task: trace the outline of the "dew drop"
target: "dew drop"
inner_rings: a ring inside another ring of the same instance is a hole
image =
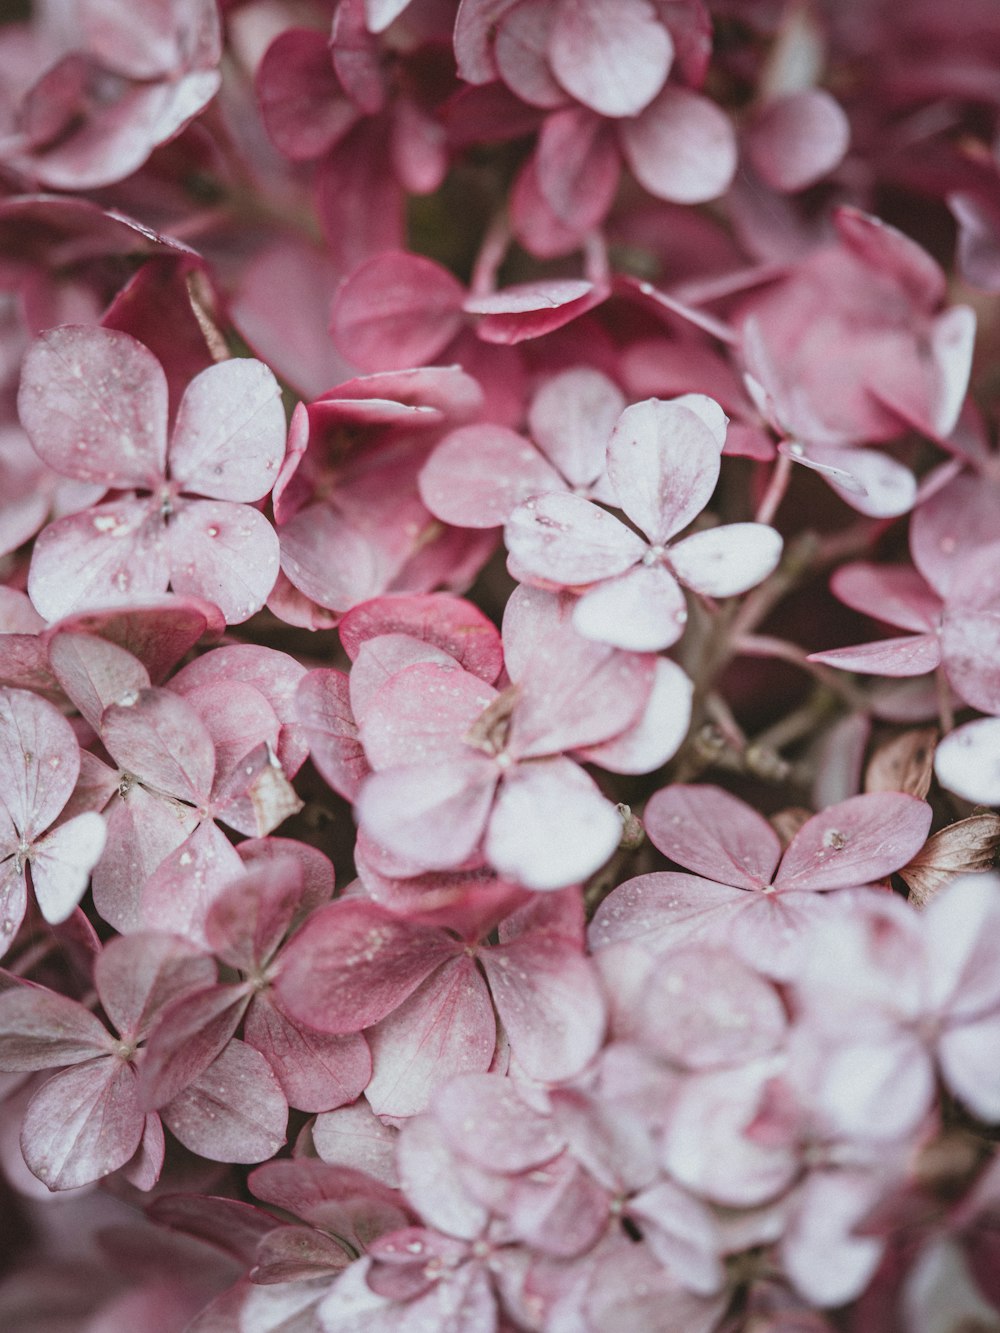
[[[210,538],[214,538],[219,535],[219,531],[218,527],[211,525],[206,529],[206,533]]]

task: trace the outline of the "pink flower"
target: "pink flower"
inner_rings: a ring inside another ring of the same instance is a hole
[[[285,427],[279,387],[268,369],[257,361],[233,359],[210,367],[191,382],[180,404],[169,447],[167,440],[167,384],[162,368],[149,351],[129,335],[99,328],[68,326],[46,332],[28,349],[19,396],[20,415],[36,452],[55,472],[122,492],[118,498],[51,523],[35,544],[28,590],[37,609],[49,620],[92,605],[125,604],[172,589],[216,603],[231,623],[245,620],[261,607],[277,576],[278,544],[268,521],[249,503],[264,498],[276,481],[285,446]]]
[[[672,544],[670,540],[690,523],[710,500],[718,479],[726,420],[714,401],[697,395],[667,403],[653,399],[625,408],[613,430],[608,446],[608,478],[615,502],[645,538],[594,503],[572,493],[547,493],[526,501],[514,510],[504,530],[512,574],[528,582],[583,590],[573,610],[573,626],[587,638],[636,651],[649,651],[670,646],[680,638],[688,616],[680,584],[706,596],[730,596],[756,585],[776,567],[783,546],[779,534],[765,524],[741,523],[706,529]]]

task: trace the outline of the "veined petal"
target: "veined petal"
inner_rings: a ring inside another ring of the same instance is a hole
[[[584,592],[574,608],[573,625],[586,638],[636,652],[649,652],[670,646],[681,637],[688,615],[684,595],[674,575],[662,564],[647,566],[639,563],[618,577],[607,580]]]
[[[714,433],[702,416],[683,404],[649,399],[626,408],[614,428],[608,447],[608,476],[622,509],[655,546],[666,542],[699,514],[715,490],[720,470],[720,453]]]
[[[580,496],[568,493],[549,493],[524,502],[514,509],[505,527],[505,542],[512,556],[529,575],[566,586],[583,585],[620,574],[639,561],[647,548],[644,542],[610,513]]]

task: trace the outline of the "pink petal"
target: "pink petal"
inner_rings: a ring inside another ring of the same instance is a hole
[[[904,566],[886,566],[863,562],[856,562],[837,568],[830,580],[831,589],[840,601],[863,614],[914,633],[934,631],[941,609],[940,599],[914,569]]]
[[[757,523],[734,523],[706,530],[683,539],[670,549],[670,562],[679,579],[697,592],[710,596],[725,597],[737,594],[757,585],[775,569],[780,559],[783,545],[782,538],[773,527]]]
[[[335,343],[353,363],[372,372],[420,365],[432,361],[458,331],[462,324],[461,306],[465,290],[448,271],[428,258],[408,253],[387,251],[358,266],[341,287],[333,303],[331,330]]]
[[[182,995],[160,1013],[146,1043],[139,1075],[139,1097],[145,1111],[159,1109],[192,1084],[212,1063],[226,1045],[241,1022],[252,995],[248,985],[219,985],[213,984]]]
[[[263,1055],[274,1072],[290,1106],[310,1112],[326,1111],[355,1101],[368,1085],[371,1075],[371,1056],[363,1036],[319,1033],[285,1016],[266,993],[256,996],[246,1016],[244,1036],[246,1041]]]
[[[547,755],[613,737],[637,720],[649,697],[655,668],[650,657],[620,652],[582,637],[577,632],[571,616],[572,600],[538,592],[518,597],[509,617],[505,612],[504,633],[509,652],[508,670],[516,673],[517,689],[506,746],[507,752],[518,759]],[[538,631],[533,639],[527,636],[532,619]]]
[[[635,117],[661,90],[672,65],[673,44],[666,28],[658,21],[653,6],[646,0],[564,0],[557,8],[549,54],[553,70],[562,85],[578,100],[606,117]]]
[[[22,1150],[29,1169],[52,1190],[71,1189],[98,1179],[128,1162],[140,1143],[145,1118],[136,1101],[136,1075],[132,1066],[113,1057],[106,1057],[63,1071],[47,1082],[31,1100],[21,1131]]]
[[[397,633],[411,635],[444,649],[466,670],[492,684],[503,666],[503,654],[498,634],[492,622],[472,603],[443,592],[422,595],[400,595],[378,598],[352,609],[344,618],[339,628],[341,642],[346,653],[353,661],[366,640],[380,635]]]
[[[741,1064],[775,1051],[784,1045],[787,1023],[784,1007],[775,987],[764,981],[752,968],[738,962],[726,951],[693,946],[672,951],[658,961],[645,983],[639,1004],[638,1038],[670,1064],[693,1070]]]
[[[623,151],[637,179],[655,197],[679,204],[701,203],[720,197],[728,188],[734,176],[738,157],[735,136],[729,118],[714,102],[682,87],[670,85],[635,119],[624,122],[621,129]]]
[[[837,101],[826,90],[807,89],[783,96],[767,103],[751,121],[746,136],[746,148],[756,173],[772,188],[783,193],[792,193],[809,187],[834,170],[845,156],[850,140],[850,126],[847,117]]]
[[[584,592],[577,603],[573,615],[573,626],[586,638],[636,652],[649,652],[670,646],[681,637],[688,618],[687,608],[683,593],[672,573],[662,564],[637,564],[622,575],[605,581]]]
[[[377,1118],[363,1098],[355,1102],[317,1116],[313,1126],[313,1143],[322,1161],[332,1165],[351,1166],[391,1187],[397,1187],[399,1182],[395,1162],[396,1132]]]
[[[452,1236],[473,1239],[481,1233],[489,1219],[489,1210],[474,1197],[468,1188],[462,1168],[453,1151],[452,1137],[432,1115],[409,1119],[397,1137],[396,1155],[400,1186],[424,1219]]]
[[[18,405],[21,421],[40,457],[55,471],[85,481],[123,488],[154,488],[163,476],[166,452],[167,382],[159,362],[143,345],[125,333],[97,327],[69,325],[47,331],[32,344],[24,361]]]
[[[623,827],[616,808],[606,800],[586,773],[570,760],[560,758],[518,766],[503,781],[488,827],[485,848],[488,860],[502,876],[532,889],[549,890],[584,881],[608,859],[619,843]]]
[[[944,1080],[951,1091],[980,1119],[988,1123],[996,1123],[1000,1116],[1000,1079],[996,1076],[1000,1054],[1000,1017],[995,1013],[978,1021],[969,1021],[951,1027],[943,1033],[938,1045],[938,1058]]]
[[[307,754],[307,746],[300,732],[295,704],[296,692],[306,673],[305,668],[291,655],[261,645],[247,644],[233,644],[204,654],[190,662],[172,677],[169,688],[183,695],[204,685],[217,682],[243,682],[252,686],[263,695],[282,725],[276,748],[278,757],[287,773],[294,774],[300,768]]]
[[[94,730],[99,730],[103,711],[125,695],[134,695],[150,686],[150,677],[144,666],[129,652],[106,640],[91,635],[75,633],[64,633],[54,636],[49,643],[49,660],[63,689]]]
[[[732,1207],[754,1206],[773,1198],[791,1183],[798,1168],[795,1154],[782,1145],[774,1146],[759,1144],[746,1134],[758,1107],[766,1079],[774,1072],[773,1060],[758,1060],[742,1067],[698,1075],[684,1082],[670,1112],[663,1145],[663,1163],[678,1182],[710,1202]]]
[[[626,408],[614,429],[608,447],[608,476],[622,509],[655,545],[664,543],[700,513],[714,492],[720,469],[720,453],[714,434],[700,415],[685,405],[651,399]]]
[[[519,1096],[514,1081],[487,1074],[470,1074],[450,1080],[435,1096],[432,1110],[434,1118],[445,1131],[451,1151],[492,1172],[515,1175],[549,1161],[563,1149],[565,1140],[554,1118],[541,1114]],[[490,1133],[482,1132],[487,1125]]]
[[[5,1071],[47,1070],[66,1065],[76,1065],[109,1054],[114,1043],[103,1024],[83,1006],[65,996],[34,985],[23,985],[4,991],[0,996],[0,1066]]]
[[[526,501],[513,510],[505,529],[505,541],[513,559],[532,576],[566,586],[582,585],[622,573],[642,558],[646,548],[641,539],[612,515],[580,496],[568,493],[554,492]]]
[[[593,965],[570,939],[542,931],[526,934],[508,943],[481,950],[479,957],[487,977],[496,1009],[507,1035],[514,1058],[527,1077],[550,1083],[574,1077],[590,1062],[602,1043],[605,1026],[605,1007]]]
[[[0,688],[0,798],[18,834],[29,843],[41,834],[61,812],[72,792],[80,770],[79,749],[70,725],[50,703],[25,691]]]
[[[243,502],[259,500],[272,489],[285,453],[286,428],[279,384],[269,369],[260,362],[249,358],[233,358],[209,367],[191,381],[180,402],[169,451],[170,474],[183,491],[226,501]]]
[[[280,555],[278,539],[266,517],[248,505],[209,500],[192,500],[178,503],[167,530],[169,547],[171,585],[175,592],[202,597],[218,606],[229,624],[242,623],[262,607],[277,578]]]
[[[563,479],[524,437],[502,426],[483,423],[462,427],[446,436],[437,446],[421,472],[419,484],[421,497],[432,513],[443,521],[462,527],[486,528],[502,526],[517,504],[536,494],[563,489]]]
[[[948,680],[960,696],[974,707],[990,714],[1000,714],[1000,607],[977,610],[958,605],[945,611],[941,628],[940,642]]]
[[[437,1090],[459,1074],[486,1072],[493,1057],[496,1040],[496,1020],[485,983],[471,959],[459,956],[440,967],[404,1002],[368,1033],[372,1053],[373,1075],[364,1093],[375,1114],[382,1116],[410,1116],[424,1110]]]
[[[204,988],[215,981],[216,967],[211,958],[193,945],[174,936],[157,933],[138,933],[117,937],[109,942],[95,960],[94,973],[95,984],[104,1010],[120,1034],[130,1040],[142,1040],[151,1024],[165,1007],[188,992]]]
[[[503,16],[496,26],[493,54],[500,78],[520,98],[531,105],[547,109],[558,107],[566,102],[567,95],[554,78],[548,63],[548,50],[555,12],[545,0],[522,0]]]
[[[314,763],[323,777],[336,792],[349,800],[354,799],[362,781],[371,771],[362,746],[349,701],[348,678],[342,672],[320,669],[306,675],[299,686],[296,702],[299,717]]]
[[[620,157],[613,133],[600,117],[578,106],[547,116],[539,135],[536,168],[536,177],[541,195],[560,223],[578,234],[584,234],[601,223],[613,202],[620,175]]]
[[[497,697],[496,690],[476,676],[459,668],[427,662],[413,665],[391,677],[371,702],[360,724],[361,737],[370,763],[376,771],[403,764],[435,763],[478,757],[464,742],[466,734],[482,713]]]
[[[461,950],[457,942],[437,930],[412,925],[368,902],[345,899],[316,911],[282,951],[274,970],[274,991],[285,1013],[322,1032],[353,1033],[370,1026],[399,1006],[437,968]]]
[[[420,663],[429,663],[448,668],[453,667],[454,659],[444,650],[407,634],[384,634],[363,642],[352,667],[349,685],[349,699],[354,716],[363,717],[374,698],[393,676],[408,667]]]
[[[626,405],[626,400],[618,387],[600,371],[586,366],[560,372],[546,380],[531,402],[528,415],[529,432],[539,448],[574,488],[589,486],[604,472],[608,439],[615,424]]]
[[[781,1248],[782,1256],[791,1279],[808,1300],[824,1307],[845,1304],[863,1291],[873,1276],[884,1248],[883,1240],[863,1233],[863,1221],[873,1208],[875,1191],[871,1175],[849,1169],[844,1171],[821,1170],[812,1172],[801,1185]]]
[[[505,14],[517,4],[519,0],[461,0],[455,24],[454,41],[459,73],[462,79],[473,85],[490,83],[498,77],[492,48],[497,29]]]
[[[394,571],[389,568],[372,541],[340,513],[326,505],[310,505],[282,527],[280,536],[281,568],[294,587],[321,606],[342,612],[376,596],[384,590]]]
[[[168,930],[208,949],[204,926],[208,911],[225,886],[239,875],[242,865],[232,845],[213,820],[203,820],[193,833],[162,861],[146,881],[142,890],[140,919],[145,929]]]
[[[886,273],[903,289],[910,300],[921,309],[929,310],[940,304],[946,297],[946,278],[940,267],[924,248],[902,232],[878,218],[851,207],[842,207],[835,210],[834,221],[840,238],[872,271]]]
[[[295,161],[318,157],[342,139],[358,117],[357,110],[344,95],[333,69],[328,40],[321,32],[300,28],[289,28],[279,34],[267,49],[257,69],[255,88],[262,118],[268,135],[280,152]]]
[[[911,522],[910,540],[912,557],[919,571],[942,598],[961,591],[965,562],[972,552],[981,550],[996,540],[996,489],[991,485],[984,485],[981,477],[966,475],[959,477],[916,509]]]
[[[215,754],[210,734],[194,709],[184,700],[164,689],[147,689],[126,703],[115,703],[106,709],[102,718],[102,739],[118,765],[148,784],[169,795],[181,797],[194,805],[203,805],[209,798],[215,771]]]
[[[646,706],[638,721],[611,739],[576,751],[577,759],[616,773],[637,774],[652,772],[671,759],[685,739],[690,723],[694,685],[679,666],[667,658],[657,657],[653,687]]]
[[[46,527],[35,541],[28,581],[29,594],[36,609],[50,621],[91,607],[130,604],[164,593],[170,576],[162,519],[148,501],[125,497],[60,519]]]
[[[292,857],[270,857],[250,864],[240,876],[221,890],[211,905],[205,923],[205,932],[213,952],[223,962],[239,971],[252,972],[269,962],[289,930],[302,901],[304,888],[300,863]]]
[[[814,816],[798,832],[785,852],[775,880],[776,888],[829,889],[865,884],[880,879],[904,866],[922,847],[929,832],[932,813],[928,803],[902,793],[880,792],[852,797]]]
[[[92,885],[95,907],[102,918],[123,933],[138,929],[140,924],[140,896],[147,879],[173,850],[181,844],[197,825],[197,816],[193,809],[149,792],[138,783],[124,783],[107,809],[107,835],[105,851],[94,872]]]
[[[809,659],[842,669],[890,677],[918,676],[934,670],[941,663],[941,645],[935,634],[922,634],[913,636],[903,636],[851,647],[810,654]]]
[[[704,1204],[664,1179],[629,1200],[629,1215],[637,1220],[647,1246],[668,1272],[683,1273],[685,1289],[709,1296],[724,1286],[724,1277],[719,1255],[723,1243],[714,1216]]]
[[[376,772],[366,780],[359,793],[354,813],[365,836],[411,864],[411,874],[432,870],[450,870],[462,865],[477,851],[491,808],[500,772],[492,761],[470,749],[468,758],[456,757],[447,762],[410,764]]]
[[[856,448],[841,448],[830,445],[815,444],[810,446],[809,455],[814,462],[830,467],[845,475],[846,483],[833,474],[828,477],[831,486],[853,509],[872,517],[895,517],[911,510],[917,498],[917,483],[912,471],[888,455],[875,450]]]
[[[1000,718],[987,718],[974,721],[958,728],[942,739],[935,752],[935,773],[942,786],[967,800],[991,806],[1000,806]]]
[[[287,1120],[287,1105],[275,1077],[263,1056],[234,1038],[212,1065],[162,1112],[163,1121],[183,1145],[200,1156],[223,1162],[260,1162],[270,1158],[284,1145]]]
[[[129,652],[144,664],[154,684],[160,683],[203,635],[220,636],[226,626],[218,607],[198,599],[164,595],[139,605],[78,613],[51,627],[46,636],[51,644],[64,632],[100,636]]]
[[[64,921],[70,916],[86,892],[91,874],[104,849],[106,838],[106,825],[101,815],[93,812],[82,813],[62,824],[35,843],[30,856],[32,883],[36,900],[44,918],[53,925]]]
[[[462,308],[469,313],[482,316],[477,325],[478,337],[489,343],[514,344],[552,332],[604,301],[609,293],[607,287],[583,279],[556,278],[518,284],[492,293],[466,297]]]
[[[318,426],[327,426],[335,422],[356,422],[364,424],[431,426],[475,418],[483,407],[483,392],[477,380],[456,365],[420,367],[359,376],[330,389],[309,405],[309,421]]]
[[[771,826],[747,804],[719,788],[707,785],[689,786],[677,784],[657,791],[647,803],[645,818],[647,833],[659,850],[676,863],[719,883],[749,889],[769,884],[781,854],[781,844]]]
[[[290,857],[298,862],[303,875],[303,895],[301,907],[302,912],[309,912],[329,902],[333,895],[335,880],[334,866],[323,852],[312,846],[294,839],[274,836],[250,838],[240,842],[236,850],[244,864],[251,867],[276,860],[283,860]]]

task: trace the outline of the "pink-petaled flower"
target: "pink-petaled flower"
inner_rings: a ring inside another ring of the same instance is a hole
[[[243,358],[218,363],[197,376],[184,393],[168,447],[167,382],[161,365],[143,345],[123,332],[83,326],[66,326],[46,332],[31,347],[25,359],[19,396],[21,420],[38,455],[58,473],[120,492],[117,497],[51,524],[35,542],[28,590],[38,610],[50,620],[93,605],[125,604],[162,593],[170,585],[175,592],[199,596],[219,606],[230,623],[241,622],[261,608],[278,574],[278,543],[270,524],[251,504],[265,497],[274,484],[285,450],[285,422],[278,383],[263,363]]]
[[[388,592],[424,593],[441,586],[461,590],[471,581],[493,548],[494,535],[442,527],[420,500],[416,479],[444,423],[472,419],[481,408],[482,394],[476,381],[457,366],[420,368],[361,377],[335,387],[307,407],[297,407],[291,423],[289,455],[274,492],[283,583],[317,610],[325,609],[330,625],[354,606]],[[312,623],[287,596],[280,582],[269,602],[277,614],[293,623]]]
[[[151,933],[111,941],[94,962],[94,983],[112,1031],[77,1001],[33,985],[21,985],[0,995],[0,1068],[23,1071],[62,1069],[40,1087],[30,1102],[20,1138],[28,1167],[52,1190],[72,1189],[128,1165],[127,1175],[139,1188],[150,1189],[158,1178],[165,1154],[161,1115],[141,1103],[139,1072],[145,1038],[163,1008],[206,982],[215,972],[213,961],[184,940]],[[221,1161],[255,1161],[270,1157],[283,1142],[287,1107],[268,1062],[241,1042],[229,1042],[209,1065],[179,1086],[161,1113],[174,1134],[194,1151]]]
[[[832,910],[823,893],[878,881],[906,864],[924,844],[933,814],[928,803],[900,793],[882,792],[852,797],[810,818],[783,852],[774,828],[750,807],[718,787],[677,785],[659,790],[647,804],[645,820],[650,839],[669,859],[696,872],[695,876],[664,871],[642,876],[621,885],[602,903],[590,931],[594,947],[638,937],[657,950],[693,941],[723,944],[761,970],[779,978],[794,975],[801,964],[810,922],[824,919]]]
[[[919,561],[925,577],[909,567],[879,566],[864,562],[842,566],[831,579],[831,589],[843,603],[864,614],[911,632],[907,635],[809,655],[811,660],[848,670],[893,677],[920,675],[941,666],[951,686],[967,703],[989,713],[1000,713],[1000,671],[997,664],[1000,641],[1000,542],[971,551],[960,563],[949,560],[946,574],[929,561]]]
[[[497,915],[474,922],[452,913],[457,930],[445,925],[414,924],[361,897],[350,897],[315,911],[273,965],[274,997],[286,1014],[319,1031],[343,1034],[365,1031],[372,1049],[373,1073],[364,1095],[379,1116],[410,1116],[424,1109],[434,1091],[453,1074],[488,1071],[497,1051],[498,1018],[517,1064],[532,1079],[551,1081],[572,1077],[584,1067],[600,1046],[604,1027],[604,1005],[593,966],[584,955],[581,902],[578,890],[534,900],[499,922],[497,944],[489,940]]]
[[[976,320],[970,306],[944,307],[947,281],[934,260],[907,236],[879,220],[850,208],[835,213],[836,241],[811,253],[783,278],[748,297],[739,314],[743,360],[762,413],[786,439],[781,450],[826,478],[843,499],[861,512],[882,518],[908,512],[918,495],[913,472],[887,454],[857,446],[895,439],[912,427],[940,441],[951,433],[958,418],[969,380]]]
[[[496,527],[505,523],[515,505],[533,495],[564,489],[613,503],[605,475],[607,438],[626,404],[620,389],[601,371],[581,366],[562,371],[546,381],[534,396],[528,410],[529,439],[508,428],[491,424],[470,425],[451,432],[439,442],[419,475],[421,497],[435,515],[443,521],[466,527]]]
[[[1000,876],[987,873],[961,876],[940,891],[920,914],[893,897],[866,894],[824,926],[824,949],[810,951],[796,985],[796,1003],[830,1045],[853,1047],[844,1057],[844,1076],[829,1083],[837,1092],[842,1118],[860,1128],[875,1121],[911,1128],[933,1104],[935,1068],[947,1086],[976,1117],[993,1124],[1000,1119],[1000,970],[997,965],[997,923],[1000,918]],[[843,970],[850,959],[851,981]]]
[[[709,501],[718,481],[726,420],[717,404],[699,394],[668,403],[653,399],[626,408],[613,429],[607,451],[607,476],[614,500],[635,527],[629,527],[602,508],[577,494],[552,492],[525,501],[514,510],[504,530],[512,574],[528,582],[582,591],[573,611],[573,626],[587,638],[637,652],[669,647],[681,637],[688,616],[681,584],[705,596],[729,596],[749,589],[773,571],[780,556],[783,542],[776,530],[764,524],[740,523],[710,528],[672,543],[671,539],[695,519]]]
[[[285,1012],[270,983],[280,968],[283,942],[293,928],[329,899],[333,885],[333,869],[319,851],[283,840],[257,843],[257,855],[246,858],[245,869],[217,893],[206,916],[204,934],[217,960],[237,974],[234,981],[216,982],[214,977],[164,1008],[151,1029],[140,1078],[140,1093],[146,1105],[162,1105],[207,1068],[242,1024],[244,1041],[266,1058],[291,1106],[321,1112],[356,1099],[371,1077],[371,1060],[364,1039],[357,1034],[333,1035],[300,1023]]]
[[[619,813],[567,753],[613,740],[639,722],[649,700],[655,673],[653,658],[612,649],[581,637],[571,625],[569,600],[521,589],[509,601],[504,624],[504,647],[511,686],[501,693],[473,674],[443,663],[419,662],[390,676],[369,702],[358,728],[372,774],[359,792],[356,810],[364,834],[411,866],[410,873],[459,867],[482,848],[485,858],[502,877],[535,889],[558,889],[586,878],[608,858],[621,838]]]
[[[81,813],[53,827],[70,798],[80,772],[80,749],[71,727],[52,704],[25,690],[1,689],[0,694],[0,814],[3,826],[0,835],[0,951],[7,952],[27,909],[27,866],[36,900],[45,919],[54,924],[68,919],[86,890],[89,875],[104,849],[106,831],[103,819],[92,811]]]
[[[176,0],[171,5],[107,0],[74,4],[55,14],[43,10],[36,17],[29,45],[12,24],[3,31],[13,57],[5,61],[5,68],[18,73],[2,106],[3,154],[6,165],[27,181],[62,190],[88,189],[124,179],[139,168],[156,147],[175,137],[212,99],[220,86],[221,27],[213,0]],[[28,50],[18,49],[18,37]]]

